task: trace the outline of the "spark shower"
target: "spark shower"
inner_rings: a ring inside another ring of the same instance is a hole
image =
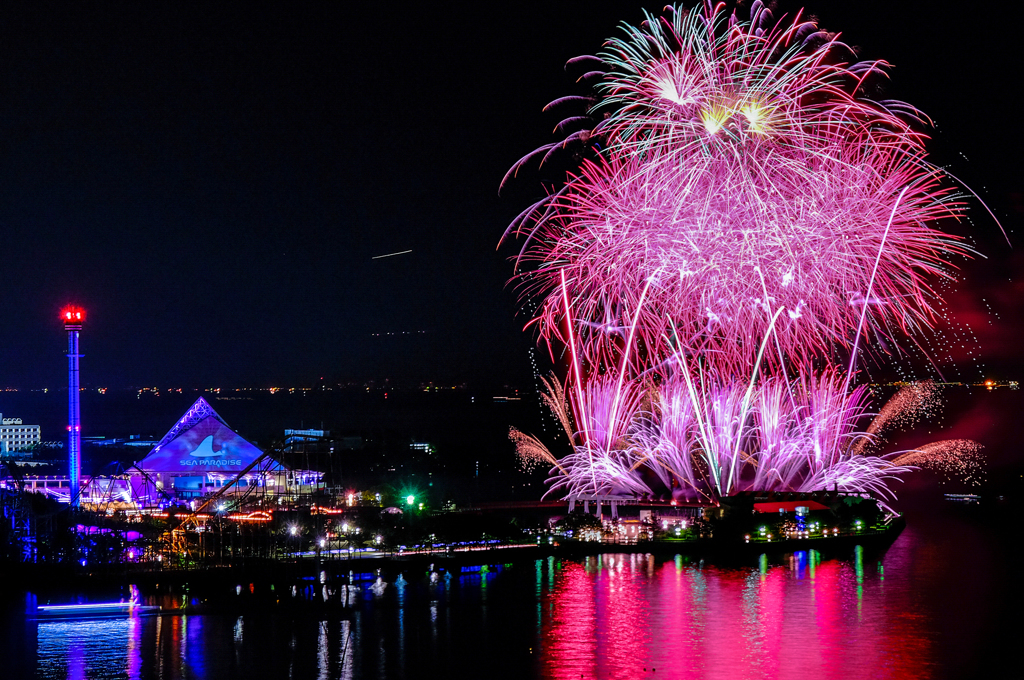
[[[745,490],[808,491],[828,488],[892,499],[890,481],[920,466],[977,473],[979,445],[958,439],[907,452],[879,453],[885,429],[914,420],[935,406],[936,388],[928,383],[909,385],[875,415],[865,386],[857,386],[857,358],[879,345],[929,332],[935,319],[936,281],[952,277],[952,259],[973,254],[960,239],[939,229],[965,212],[964,196],[946,174],[926,160],[927,116],[904,102],[870,98],[888,65],[881,61],[856,61],[851,48],[801,15],[776,17],[760,2],[753,2],[748,20],[710,3],[691,10],[676,6],[621,30],[599,53],[570,60],[590,94],[560,98],[545,107],[565,114],[555,131],[563,137],[526,155],[508,171],[503,186],[527,168],[567,168],[511,223],[503,238],[521,242],[514,280],[536,309],[529,323],[566,375],[552,378],[544,398],[572,444],[561,456],[529,434],[511,431],[523,462],[550,466],[550,490],[567,496],[646,495],[711,502]]]

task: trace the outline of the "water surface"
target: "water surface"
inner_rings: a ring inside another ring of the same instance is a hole
[[[351,678],[474,678],[493,677],[590,678],[953,678],[978,676],[1013,660],[1022,626],[1016,622],[1022,602],[1019,537],[1011,523],[974,511],[940,506],[910,514],[908,528],[887,550],[830,555],[811,550],[729,564],[714,564],[680,556],[614,554],[578,559],[545,558],[431,574],[426,571],[383,572],[384,589],[370,579],[360,582],[350,614],[319,617],[274,609],[201,615],[148,617],[109,621],[31,622],[24,617],[24,606],[55,594],[30,594],[8,606],[4,678]],[[142,594],[153,602],[183,597],[165,592]],[[81,593],[77,597],[94,600],[101,594]]]

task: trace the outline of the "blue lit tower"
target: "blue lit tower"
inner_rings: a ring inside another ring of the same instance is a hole
[[[70,497],[72,506],[78,507],[80,501],[81,441],[81,425],[80,421],[79,388],[79,335],[86,317],[85,309],[75,306],[66,306],[61,311],[61,319],[68,334],[69,388],[68,443],[68,466],[70,482]]]

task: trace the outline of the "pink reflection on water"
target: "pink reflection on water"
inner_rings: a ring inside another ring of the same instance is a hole
[[[548,677],[558,678],[578,678],[582,674],[589,674],[592,678],[597,664],[596,611],[593,581],[581,564],[563,561],[563,569],[556,577],[554,590],[546,595],[542,603],[543,649],[542,663],[545,668],[555,672]]]
[[[703,604],[700,595],[692,592],[695,586],[688,567],[683,567],[681,559],[664,563],[657,569],[652,595],[666,604],[665,608],[652,608],[650,615],[651,629],[658,631],[659,648],[652,654],[651,667],[656,669],[660,666],[663,672],[674,666],[691,669],[695,672],[703,667],[700,651],[695,642],[693,632],[702,625]],[[668,659],[667,650],[675,650]]]
[[[647,564],[654,561],[648,556],[632,554],[628,555],[604,555],[599,558],[602,562],[601,577],[597,581],[597,615],[602,624],[597,627],[598,662],[597,667],[599,677],[626,677],[636,666],[649,667],[648,651],[653,641],[648,621],[649,599],[647,589],[651,586],[648,578],[635,578],[639,574],[646,574]]]
[[[763,672],[763,677],[775,677],[779,674],[780,650],[785,612],[784,611],[786,575],[782,568],[776,567],[763,572],[759,571],[751,575],[751,582],[748,586],[745,601],[750,624],[746,632],[752,642],[752,648],[746,658],[748,667]]]
[[[708,567],[644,555],[606,555],[581,562],[563,561],[552,588],[542,595],[541,676],[563,680],[585,678],[691,678],[698,679],[771,678],[886,678],[929,677],[928,665],[921,662],[933,655],[932,644],[912,609],[903,607],[903,600],[887,595],[877,564],[837,560],[822,561],[819,554],[808,550],[773,566],[763,563],[760,569]]]
[[[825,561],[816,566],[813,581],[815,640],[821,655],[827,660],[823,670],[823,676],[828,679],[845,677],[846,670],[843,663],[844,645],[842,640],[844,624],[844,612],[843,589],[841,583],[843,565],[837,561]]]

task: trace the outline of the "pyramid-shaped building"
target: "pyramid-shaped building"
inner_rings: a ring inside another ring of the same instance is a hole
[[[133,467],[133,493],[143,505],[157,505],[176,502],[186,502],[209,495],[229,485],[231,494],[251,492],[257,486],[260,494],[278,496],[289,493],[292,487],[314,485],[321,475],[315,472],[290,470],[232,430],[223,419],[204,398],[200,397],[147,455]]]

